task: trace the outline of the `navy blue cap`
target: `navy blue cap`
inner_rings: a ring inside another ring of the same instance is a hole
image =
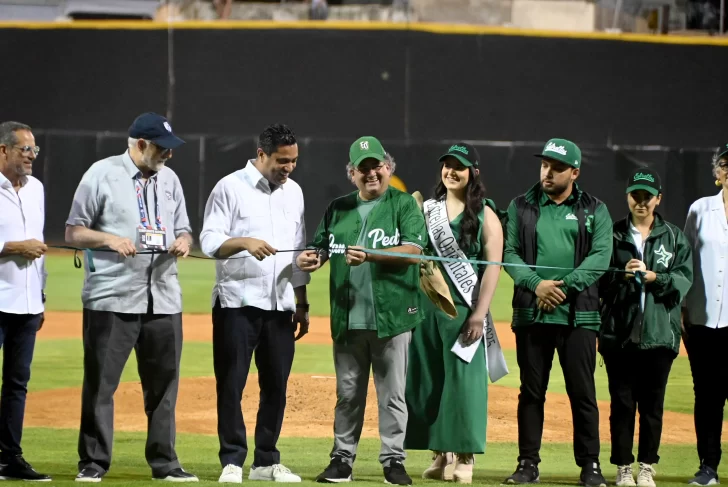
[[[142,139],[150,141],[159,146],[166,149],[175,149],[186,142],[175,136],[170,125],[165,117],[152,112],[147,112],[137,117],[129,128],[129,136],[136,139]]]

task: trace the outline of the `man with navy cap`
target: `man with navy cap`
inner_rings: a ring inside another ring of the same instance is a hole
[[[113,437],[113,396],[131,351],[135,349],[148,423],[148,433],[145,452],[154,479],[178,482],[198,481],[196,477],[181,468],[175,449],[175,413],[182,345],[181,290],[177,275],[177,257],[187,257],[193,241],[182,188],[176,174],[166,166],[174,151],[185,142],[175,136],[167,119],[155,113],[145,113],[136,118],[129,129],[128,150],[123,154],[110,157],[94,163],[84,175],[76,191],[66,226],[67,244],[90,249],[106,248],[103,252],[86,253],[85,277],[82,295],[83,310],[84,371],[77,482],[99,482],[110,468]]]

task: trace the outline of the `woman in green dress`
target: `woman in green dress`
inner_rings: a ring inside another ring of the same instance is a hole
[[[452,268],[439,263],[457,310],[457,317],[451,318],[423,296],[427,319],[415,329],[410,346],[406,396],[409,417],[404,448],[412,450],[433,450],[433,464],[423,473],[423,478],[471,483],[475,454],[484,453],[487,421],[487,389],[488,375],[483,335],[484,324],[499,278],[500,266],[477,266]],[[479,157],[474,147],[463,142],[450,147],[441,158],[441,174],[432,199],[425,203],[425,211],[430,235],[429,252],[438,255],[451,255],[457,246],[468,259],[502,261],[503,231],[492,201],[485,199],[485,188],[479,177]],[[477,349],[469,363],[451,350],[457,340],[463,346],[474,345]]]

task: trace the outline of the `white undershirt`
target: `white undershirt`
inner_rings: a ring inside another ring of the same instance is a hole
[[[641,232],[630,221],[630,233],[633,239],[638,251],[639,255],[639,259],[643,262],[645,261],[644,256],[645,249],[646,239],[643,239]],[[644,313],[645,299],[645,288],[643,285],[641,295],[641,309]]]

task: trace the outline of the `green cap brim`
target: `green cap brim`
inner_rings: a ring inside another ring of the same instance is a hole
[[[352,166],[357,167],[365,160],[371,158],[375,159],[381,162],[385,160],[385,156],[381,154],[375,153],[366,153],[357,158],[355,161],[352,161]]]
[[[553,156],[547,155],[540,153],[536,153],[538,154],[532,154],[536,157],[556,162],[562,163],[574,168],[580,168],[572,161],[567,161],[561,160]]]
[[[472,163],[465,158],[457,154],[451,153],[447,153],[440,157],[439,162],[443,162],[446,157],[453,157],[459,160],[464,166],[468,167],[472,167],[473,165]]]
[[[718,152],[717,158],[718,160],[724,156],[728,155],[728,148],[726,148],[726,149],[719,153]]]
[[[640,190],[644,190],[648,192],[654,196],[658,196],[660,193],[660,191],[650,186],[639,184],[634,184],[636,185],[629,186],[626,191],[626,193],[630,193],[634,191]]]

